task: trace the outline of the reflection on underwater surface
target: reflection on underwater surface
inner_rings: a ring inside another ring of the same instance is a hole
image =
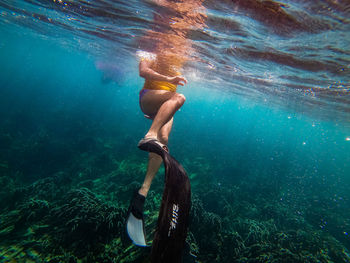
[[[143,83],[137,73],[137,50],[155,52],[154,41],[171,32],[178,35],[172,41],[182,38],[187,63],[183,72],[189,80],[189,86],[180,90],[187,96],[187,102],[177,115],[170,143],[171,151],[185,167],[190,177],[194,193],[185,262],[349,262],[350,234],[349,176],[350,172],[349,81],[350,52],[349,1],[261,1],[255,0],[205,1],[191,10],[197,15],[192,27],[177,24],[187,12],[179,13],[163,3],[177,4],[172,1],[16,1],[0,0],[0,56],[2,63],[0,81],[0,261],[87,262],[142,262],[149,252],[122,245],[123,223],[129,198],[145,173],[145,155],[137,150],[136,145],[149,125],[138,108],[137,94]],[[163,187],[163,176],[161,171],[153,185],[146,205],[148,240],[152,240]],[[172,24],[161,23],[170,18],[174,19]]]
[[[15,24],[21,27],[28,27],[49,39],[55,39],[68,48],[85,50],[92,54],[104,57],[108,62],[112,59],[134,57],[137,49],[153,51],[155,39],[168,30],[173,30],[173,38],[184,37],[192,42],[190,49],[184,48],[191,58],[188,62],[188,70],[207,82],[207,87],[223,90],[255,99],[273,97],[272,102],[282,105],[291,100],[299,106],[304,103],[309,106],[302,109],[309,112],[317,112],[320,107],[324,110],[324,115],[331,116],[349,112],[349,27],[349,2],[345,0],[339,1],[289,1],[281,2],[253,0],[217,1],[187,1],[178,3],[171,1],[94,1],[94,3],[83,1],[27,1],[21,2],[1,1],[1,24],[6,27],[10,24]],[[182,7],[186,3],[192,6],[194,17],[183,8],[183,12],[177,6]],[[181,24],[181,21],[192,21],[192,28]],[[172,23],[165,22],[172,17]]]

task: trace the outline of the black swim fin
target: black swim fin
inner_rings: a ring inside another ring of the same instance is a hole
[[[145,197],[141,195],[136,191],[130,204],[129,210],[127,215],[126,226],[127,233],[130,238],[135,245],[140,246],[147,246],[146,243],[146,239],[144,221],[143,212],[143,208],[145,200]]]
[[[151,139],[150,141],[140,144],[139,149],[155,153],[161,156],[163,160],[165,168],[165,183],[162,200],[158,218],[157,227],[152,245],[151,260],[152,263],[177,263],[182,262],[182,252],[187,234],[187,231],[189,219],[189,214],[191,203],[191,188],[189,179],[183,167],[158,143]]]

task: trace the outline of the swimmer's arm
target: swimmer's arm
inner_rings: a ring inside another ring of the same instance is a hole
[[[146,79],[160,81],[165,81],[176,85],[180,85],[182,86],[187,83],[187,81],[184,77],[180,76],[171,77],[169,76],[163,75],[155,71],[150,68],[152,62],[148,60],[142,60],[139,64],[139,75],[144,78]]]
[[[152,61],[146,60],[142,60],[139,64],[139,75],[144,78],[146,79],[160,81],[168,81],[168,79],[169,77],[158,73],[150,68]]]

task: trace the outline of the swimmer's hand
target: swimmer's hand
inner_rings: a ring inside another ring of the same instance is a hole
[[[168,82],[173,83],[171,84],[183,86],[188,83],[187,82],[186,78],[185,78],[181,76],[176,76],[174,77],[168,77]]]

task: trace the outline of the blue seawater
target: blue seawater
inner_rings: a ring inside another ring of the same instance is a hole
[[[185,105],[176,113],[169,143],[170,152],[187,169],[192,185],[194,218],[200,210],[207,218],[199,224],[208,224],[205,231],[201,231],[196,218],[191,221],[187,262],[350,262],[350,236],[350,52],[349,1],[236,1],[198,1],[205,16],[203,28],[186,29],[193,48],[189,62],[182,71],[189,83],[177,90],[186,96]],[[142,184],[147,156],[135,147],[151,125],[139,108],[138,94],[144,83],[139,75],[137,51],[151,49],[139,40],[155,27],[161,32],[168,26],[154,23],[154,17],[169,12],[159,1],[0,1],[0,182],[0,226],[0,261],[7,262],[33,260],[52,262],[76,262],[79,258],[91,262],[101,262],[104,254],[107,261],[114,257],[119,262],[134,262],[126,255],[132,251],[135,261],[148,257],[134,248],[126,253],[119,242],[122,230],[118,228],[112,238],[99,240],[104,248],[102,255],[94,249],[97,245],[91,241],[83,250],[78,241],[59,232],[60,241],[46,246],[50,239],[42,233],[56,234],[58,223],[48,224],[57,209],[64,206],[66,192],[76,189],[89,189],[90,195],[105,201],[123,215],[134,187]],[[154,218],[147,223],[154,228],[164,178],[160,172],[151,188],[151,198],[156,204],[146,208]],[[61,212],[62,217],[69,221],[69,216]]]

